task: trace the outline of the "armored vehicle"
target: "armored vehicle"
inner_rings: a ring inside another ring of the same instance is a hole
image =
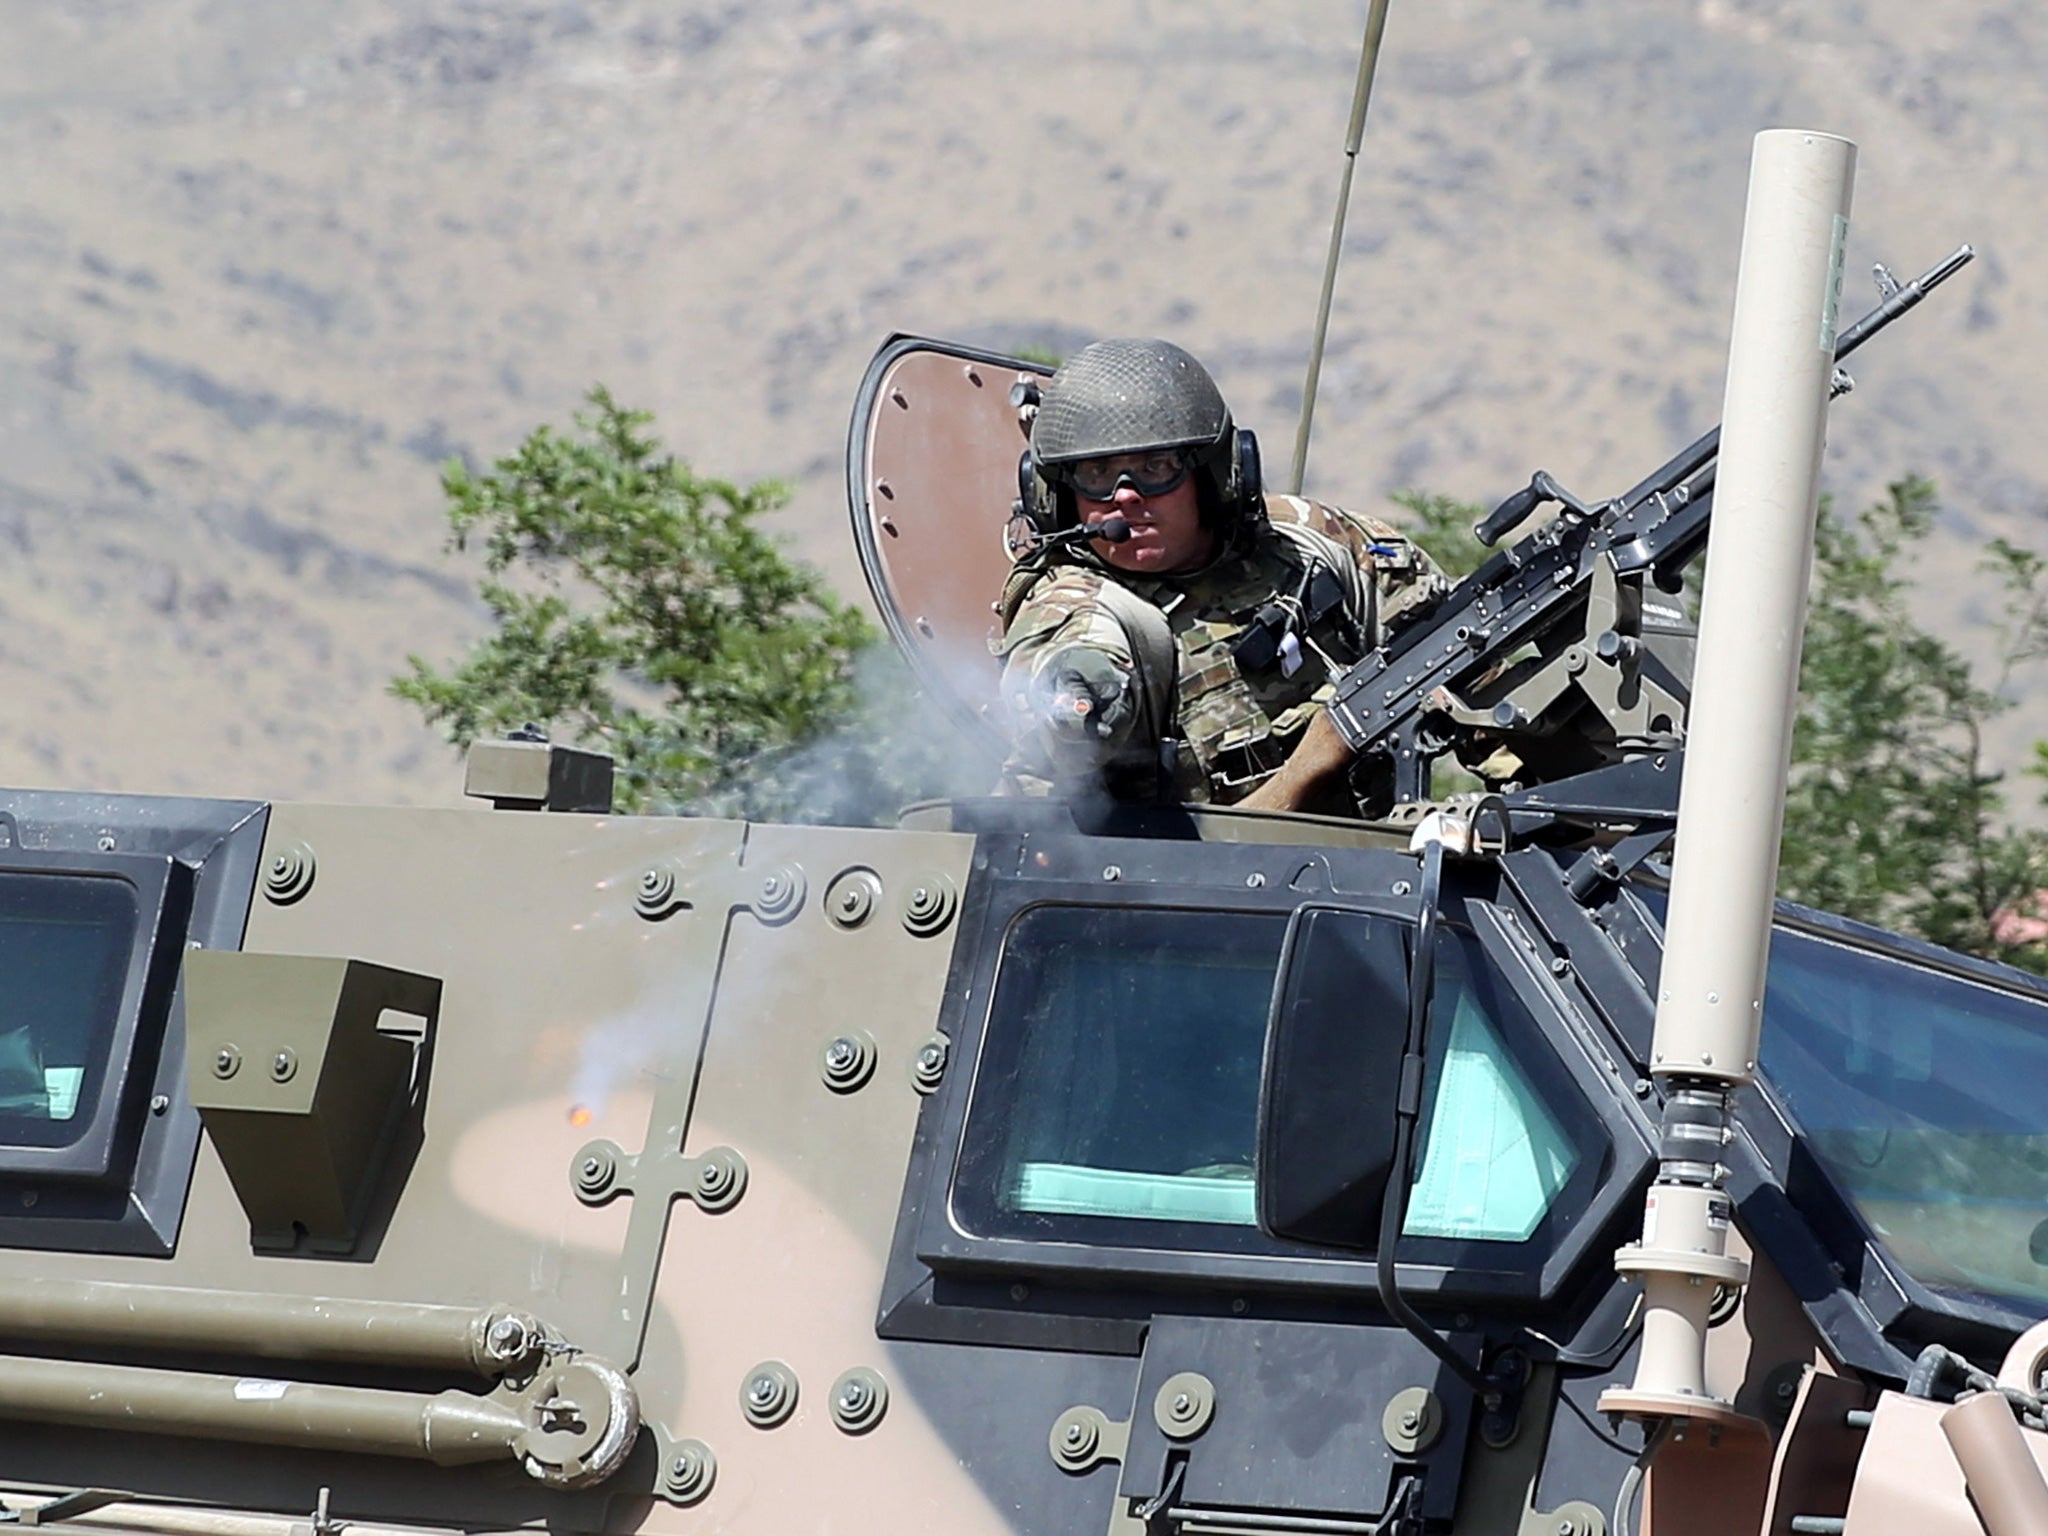
[[[1676,1064],[1661,1043],[1688,849],[1665,871],[1695,701],[1658,628],[1654,579],[1704,536],[1712,449],[1622,499],[1568,514],[1495,558],[1344,694],[1356,743],[1428,755],[1507,704],[1583,773],[1372,823],[1184,808],[991,799],[917,808],[893,831],[612,817],[603,760],[541,741],[482,743],[468,763],[476,810],[394,810],[16,791],[0,799],[0,1498],[15,1523],[196,1536],[545,1531],[1605,1536],[1636,1520],[1670,1534],[2039,1530],[2048,1290],[2048,985],[1831,914],[1765,906],[1770,965],[1756,1062]],[[989,597],[954,561],[1008,567],[1001,536],[1033,365],[906,337],[884,348],[863,391],[848,456],[854,512],[884,614],[935,674],[978,653]],[[1670,1361],[1696,1323],[1696,1379]],[[1940,276],[1886,294],[1896,313]]]

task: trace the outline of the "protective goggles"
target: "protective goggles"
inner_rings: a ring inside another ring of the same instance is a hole
[[[1166,495],[1177,489],[1187,478],[1192,468],[1187,454],[1180,450],[1165,450],[1144,455],[1131,463],[1131,456],[1079,461],[1065,469],[1065,479],[1079,497],[1092,502],[1110,502],[1124,485],[1128,485],[1140,496],[1148,499]]]

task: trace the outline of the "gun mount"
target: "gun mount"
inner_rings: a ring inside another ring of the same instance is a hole
[[[1684,590],[1684,572],[1706,547],[1722,431],[1717,425],[1620,496],[1596,504],[1578,500],[1542,470],[1477,525],[1475,534],[1492,546],[1546,503],[1563,509],[1552,522],[1487,560],[1424,619],[1404,629],[1341,680],[1330,714],[1353,751],[1393,762],[1394,802],[1427,801],[1433,764],[1456,748],[1477,761],[1493,744],[1508,746],[1516,760],[1501,776],[1525,783],[1555,780],[1611,763],[1676,749],[1682,741],[1690,695],[1693,626],[1674,596]],[[1833,354],[1838,365],[1973,259],[1966,244],[1910,283],[1901,286],[1879,266],[1880,304],[1841,334]]]

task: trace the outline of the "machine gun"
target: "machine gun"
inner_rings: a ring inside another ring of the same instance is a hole
[[[1394,803],[1424,801],[1435,762],[1455,748],[1470,762],[1503,748],[1515,758],[1497,778],[1544,782],[1680,746],[1689,702],[1692,624],[1673,595],[1683,590],[1684,568],[1705,548],[1721,430],[1714,427],[1620,497],[1601,503],[1582,502],[1542,471],[1474,527],[1475,536],[1491,547],[1547,503],[1562,509],[1549,524],[1487,560],[1429,613],[1343,675],[1329,707],[1334,725],[1360,758],[1390,760]],[[1837,365],[1973,259],[1966,244],[1914,281],[1902,285],[1881,265],[1874,270],[1882,302],[1840,335],[1834,354]],[[1838,366],[1833,393],[1846,393],[1854,384]]]

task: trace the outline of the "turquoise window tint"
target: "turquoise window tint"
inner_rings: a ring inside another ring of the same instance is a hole
[[[1462,964],[1454,963],[1439,970],[1435,1025],[1439,1032],[1449,1023],[1438,1066],[1420,1165],[1403,1226],[1406,1235],[1518,1242],[1528,1239],[1581,1160],[1553,1114],[1511,1058],[1493,1022],[1486,1016]]]

